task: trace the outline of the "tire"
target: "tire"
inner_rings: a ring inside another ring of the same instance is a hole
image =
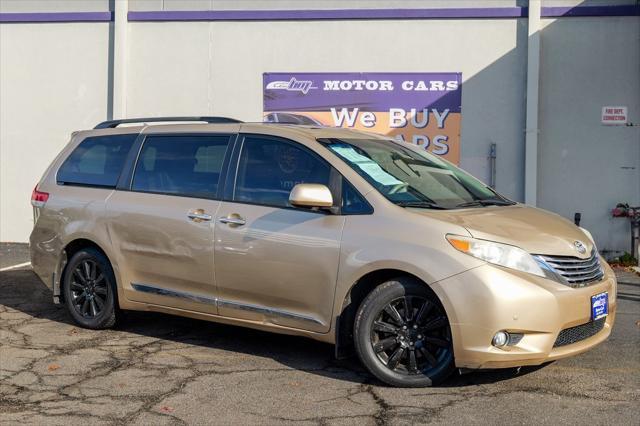
[[[91,248],[81,250],[74,254],[66,266],[63,278],[63,292],[66,307],[74,321],[81,327],[91,329],[105,329],[113,327],[116,323],[120,313],[118,308],[115,276],[109,260],[98,250]]]
[[[376,377],[387,384],[398,387],[426,387],[438,384],[447,378],[454,370],[454,358],[450,327],[446,314],[439,300],[422,282],[406,277],[401,277],[386,282],[375,288],[363,301],[357,311],[354,323],[354,342],[357,354],[363,365]]]

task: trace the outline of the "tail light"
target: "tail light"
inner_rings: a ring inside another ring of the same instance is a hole
[[[37,185],[32,192],[31,201],[32,206],[37,207],[44,207],[44,206],[47,201],[49,197],[49,193],[40,191],[38,190]]]

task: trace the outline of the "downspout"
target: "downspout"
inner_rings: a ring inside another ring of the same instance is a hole
[[[540,47],[541,7],[541,0],[529,0],[528,11],[528,45],[527,68],[526,111],[525,142],[525,186],[524,197],[525,203],[533,206],[537,205],[538,140],[539,130],[538,116],[539,98]]]
[[[113,119],[126,118],[126,78],[128,51],[128,18],[129,0],[114,0],[114,28],[113,71]]]

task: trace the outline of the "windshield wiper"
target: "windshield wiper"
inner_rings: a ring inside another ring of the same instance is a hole
[[[512,205],[516,203],[510,201],[498,199],[478,199],[480,200],[475,200],[467,202],[461,203],[455,206],[457,208],[461,207],[484,206],[503,206]]]
[[[426,201],[414,200],[416,201],[398,201],[394,203],[397,205],[403,207],[408,207],[425,208],[445,210],[448,208],[432,202]]]

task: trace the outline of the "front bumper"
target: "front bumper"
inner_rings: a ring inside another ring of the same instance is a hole
[[[617,302],[615,274],[602,260],[605,275],[602,280],[583,288],[572,288],[544,278],[487,264],[443,280],[433,285],[435,291],[440,295],[450,321],[456,364],[458,368],[503,368],[539,364],[584,352],[605,340],[610,334],[615,318]],[[567,345],[554,347],[558,334],[565,329],[591,322],[591,296],[608,291],[609,299],[609,313],[602,329],[592,336]],[[525,335],[517,345],[498,348],[490,345],[494,334],[501,330]]]

